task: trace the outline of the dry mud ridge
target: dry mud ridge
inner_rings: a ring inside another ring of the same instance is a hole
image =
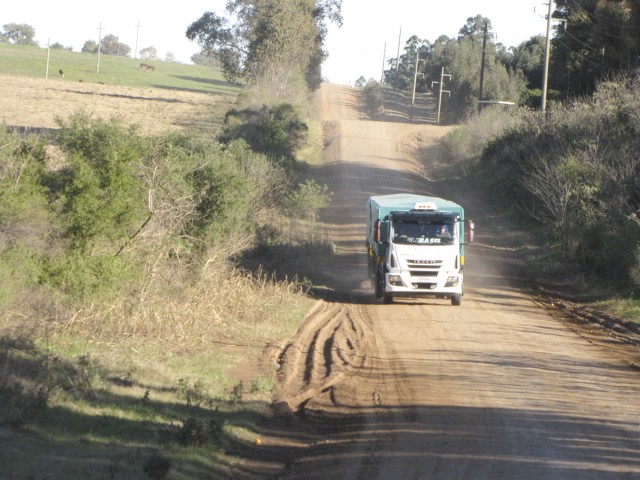
[[[567,315],[572,306],[554,304],[536,294],[512,244],[527,239],[509,234],[509,228],[472,194],[473,188],[453,182],[443,192],[416,163],[416,152],[425,153],[448,129],[432,125],[366,121],[358,109],[357,89],[324,84],[318,94],[318,106],[329,133],[324,164],[312,172],[318,181],[329,185],[334,194],[332,206],[323,218],[339,252],[325,267],[327,283],[334,293],[316,304],[295,336],[272,350],[272,361],[280,369],[275,405],[283,426],[296,417],[298,429],[312,431],[287,467],[270,478],[292,479],[492,479],[563,479],[640,479],[640,372],[634,367],[638,357],[637,336],[620,326],[610,330],[588,320],[574,321]],[[468,216],[476,221],[477,242],[467,251],[465,293],[461,307],[454,307],[445,299],[399,300],[390,305],[375,302],[366,273],[366,255],[364,245],[364,205],[368,195],[409,192],[446,196],[464,205]]]

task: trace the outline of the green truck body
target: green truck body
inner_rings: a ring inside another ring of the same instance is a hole
[[[463,291],[465,244],[473,242],[473,222],[465,220],[463,207],[451,201],[436,197],[403,193],[368,197],[367,205],[367,228],[368,270],[374,282],[376,296],[390,304],[394,297],[429,297],[450,298],[452,305],[460,305]]]

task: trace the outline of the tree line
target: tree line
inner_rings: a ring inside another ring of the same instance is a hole
[[[94,40],[86,40],[83,45],[81,52],[90,53],[98,53],[98,47],[101,54],[128,57],[132,50],[130,46],[120,41],[118,36],[111,34],[107,34],[99,40],[99,44]],[[16,45],[24,45],[39,46],[35,40],[36,30],[31,26],[27,24],[22,24],[10,23],[3,26],[3,30],[0,34],[0,43],[8,43]],[[142,49],[138,52],[141,58],[152,59],[158,59],[158,53],[155,47],[151,46]],[[72,51],[72,47],[64,45],[58,42],[54,42],[47,47],[54,49],[62,49]],[[165,58],[166,61],[174,61],[175,57],[170,51]]]
[[[414,35],[407,40],[402,55],[388,60],[382,81],[388,86],[405,91],[413,88],[417,60],[416,92],[430,92],[435,81],[439,82],[442,69],[448,74],[446,89],[452,92],[450,98],[445,97],[447,118],[451,122],[459,121],[478,109],[478,101],[508,101],[535,108],[540,106],[546,43],[545,36],[534,36],[516,46],[508,47],[495,41],[490,18],[479,15],[469,18],[453,39],[443,35],[432,42]],[[640,3],[627,0],[616,1],[600,0],[557,0],[552,15],[553,34],[551,39],[548,99],[559,102],[594,93],[598,82],[619,74],[629,74],[637,71],[640,57]],[[362,77],[359,84],[368,83]]]

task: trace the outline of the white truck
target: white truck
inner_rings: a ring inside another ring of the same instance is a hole
[[[442,198],[403,193],[368,197],[367,205],[367,231],[368,269],[374,283],[376,298],[392,304],[394,297],[422,297],[431,296],[450,299],[452,305],[461,306],[463,291],[464,245],[473,241],[475,227],[472,221],[465,222],[464,211],[460,205]]]

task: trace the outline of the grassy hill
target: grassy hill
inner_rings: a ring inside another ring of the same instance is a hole
[[[34,46],[22,46],[0,43],[0,75],[10,75],[43,78],[47,77],[47,59],[48,61],[48,78],[53,80],[59,77],[58,71],[63,68],[66,80],[109,84],[160,88],[208,93],[235,95],[241,91],[241,87],[225,82],[221,70],[211,67],[176,63],[157,60],[143,60],[111,55],[101,55],[99,63],[97,54],[71,52],[67,50],[41,48]],[[156,67],[156,72],[143,71],[138,66],[143,62]]]

